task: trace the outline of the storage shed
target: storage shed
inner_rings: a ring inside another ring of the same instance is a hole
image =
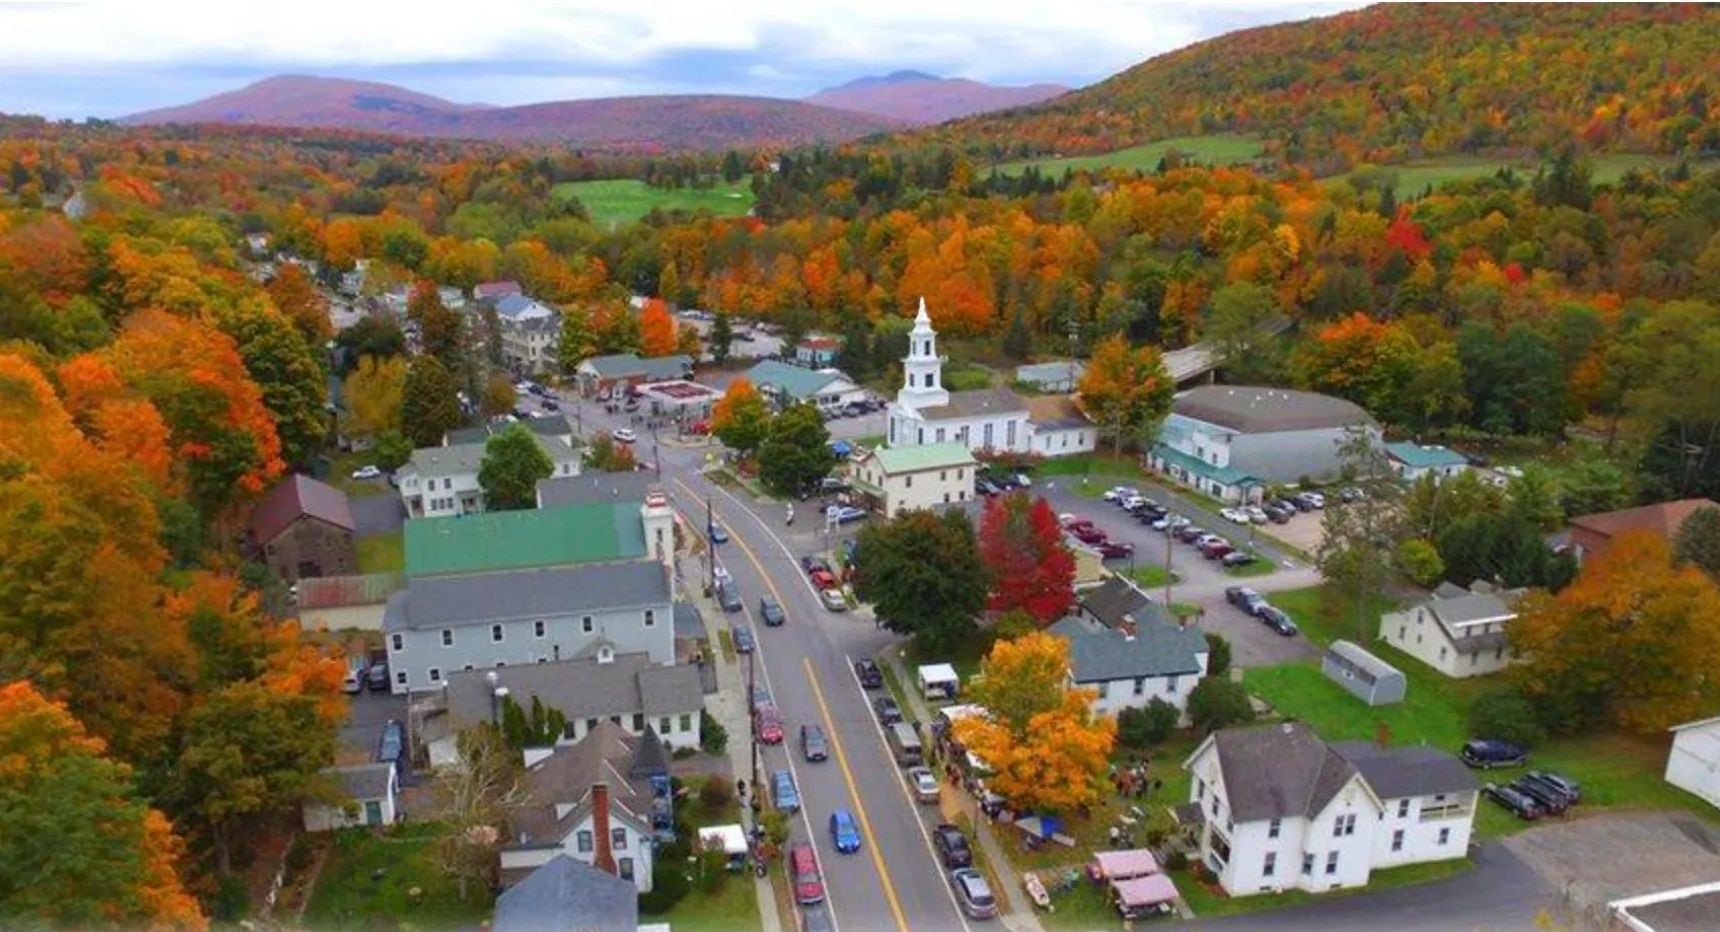
[[[1322,671],[1329,678],[1371,706],[1394,704],[1403,701],[1406,691],[1406,680],[1403,673],[1354,643],[1343,640],[1333,640],[1322,660]]]

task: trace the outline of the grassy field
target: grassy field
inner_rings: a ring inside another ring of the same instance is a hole
[[[1157,564],[1138,565],[1130,574],[1134,581],[1144,588],[1149,589],[1161,588],[1167,583],[1167,576],[1172,583],[1179,581],[1180,577],[1176,574]]]
[[[655,188],[636,178],[562,183],[554,186],[550,195],[560,201],[575,197],[583,204],[593,223],[601,227],[611,228],[636,222],[654,209],[690,211],[706,210],[718,216],[743,216],[753,207],[754,197],[748,183],[720,184],[708,189],[685,189],[675,190]]]
[[[1097,451],[1093,453],[1048,459],[1036,468],[1037,475],[1048,477],[1072,476],[1117,477],[1128,479],[1140,479],[1143,475],[1139,462],[1132,454],[1116,455],[1108,451]],[[1110,487],[1111,483],[1094,483],[1095,496]],[[1077,484],[1067,484],[1070,489],[1080,491]]]
[[[1262,142],[1258,138],[1226,135],[1209,135],[1168,139],[1094,156],[1037,159],[1006,163],[998,167],[998,173],[1008,176],[1018,175],[1031,165],[1046,175],[1061,176],[1065,170],[1088,171],[1111,168],[1152,172],[1166,153],[1174,149],[1190,157],[1195,162],[1223,165],[1253,161],[1262,151]]]
[[[1223,568],[1226,574],[1233,577],[1246,578],[1268,575],[1278,570],[1275,562],[1263,556],[1257,554],[1254,562],[1240,566]]]
[[[358,570],[363,573],[401,572],[404,568],[404,555],[403,532],[397,531],[391,533],[358,538],[355,541]]]
[[[1303,891],[1289,891],[1284,893],[1231,898],[1215,887],[1208,887],[1197,881],[1190,870],[1168,872],[1196,917],[1211,918],[1283,908],[1395,887],[1428,882],[1461,873],[1474,867],[1473,861],[1465,858],[1372,871],[1365,887],[1314,894]]]
[[[1398,609],[1396,602],[1383,599],[1376,601],[1366,613],[1369,630],[1364,633],[1358,631],[1355,611],[1344,600],[1323,586],[1273,593],[1270,602],[1288,613],[1302,631],[1302,636],[1322,647],[1338,637],[1365,644],[1373,641],[1378,629],[1378,619],[1382,613]]]
[[[1515,166],[1520,177],[1531,179],[1538,165],[1507,159],[1455,155],[1380,167],[1396,175],[1395,193],[1400,200],[1420,195],[1431,186],[1436,191],[1446,183],[1490,176],[1506,165]],[[1592,158],[1593,183],[1614,183],[1629,171],[1635,169],[1669,168],[1677,164],[1677,159],[1669,156],[1620,153],[1599,154]],[[1327,180],[1331,183],[1343,181],[1348,175],[1341,175]]]
[[[951,391],[969,391],[989,388],[993,386],[994,378],[991,370],[977,364],[952,362],[944,367],[942,381],[944,387]]]
[[[464,902],[459,898],[457,883],[442,870],[436,859],[435,843],[444,826],[436,822],[402,825],[381,836],[361,828],[337,833],[333,848],[323,866],[303,920],[307,928],[335,930],[436,930],[474,927],[490,913],[493,903],[491,892],[482,884],[471,884]]]

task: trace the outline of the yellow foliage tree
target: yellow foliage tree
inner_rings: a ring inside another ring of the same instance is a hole
[[[353,436],[374,437],[401,429],[401,416],[406,378],[407,360],[402,356],[380,358],[365,356],[360,359],[358,368],[347,378],[344,388],[347,416],[346,431]]]

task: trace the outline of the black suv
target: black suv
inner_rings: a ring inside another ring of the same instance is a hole
[[[1516,745],[1506,741],[1482,739],[1475,739],[1464,743],[1459,755],[1463,762],[1473,768],[1487,769],[1520,766],[1526,763],[1528,756],[1527,751]]]
[[[781,605],[771,598],[766,597],[760,599],[759,613],[766,626],[782,626],[787,618]]]
[[[1558,775],[1540,771],[1531,771],[1512,782],[1511,787],[1530,797],[1550,814],[1561,814],[1580,800],[1580,788],[1575,782]]]
[[[1250,615],[1256,615],[1260,607],[1267,604],[1263,596],[1252,588],[1241,586],[1234,586],[1225,588],[1225,595],[1227,602]]]
[[[1288,637],[1298,634],[1299,629],[1289,615],[1282,610],[1263,601],[1255,612],[1260,621],[1280,635]]]
[[[900,709],[893,698],[886,696],[881,696],[874,699],[872,705],[880,723],[886,726],[902,722],[903,718]]]
[[[972,866],[972,854],[966,837],[958,827],[952,824],[940,824],[934,828],[932,836],[933,845],[945,868],[952,869]]]
[[[875,662],[868,658],[863,658],[854,662],[855,673],[864,689],[875,689],[883,686],[883,679],[881,671]]]
[[[1528,821],[1539,819],[1544,811],[1533,798],[1509,786],[1503,786],[1489,783],[1483,788],[1482,793],[1519,818]]]

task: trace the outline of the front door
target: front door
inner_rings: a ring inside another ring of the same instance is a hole
[[[372,800],[365,802],[365,824],[372,826],[380,826],[383,822],[382,809],[379,801]]]

